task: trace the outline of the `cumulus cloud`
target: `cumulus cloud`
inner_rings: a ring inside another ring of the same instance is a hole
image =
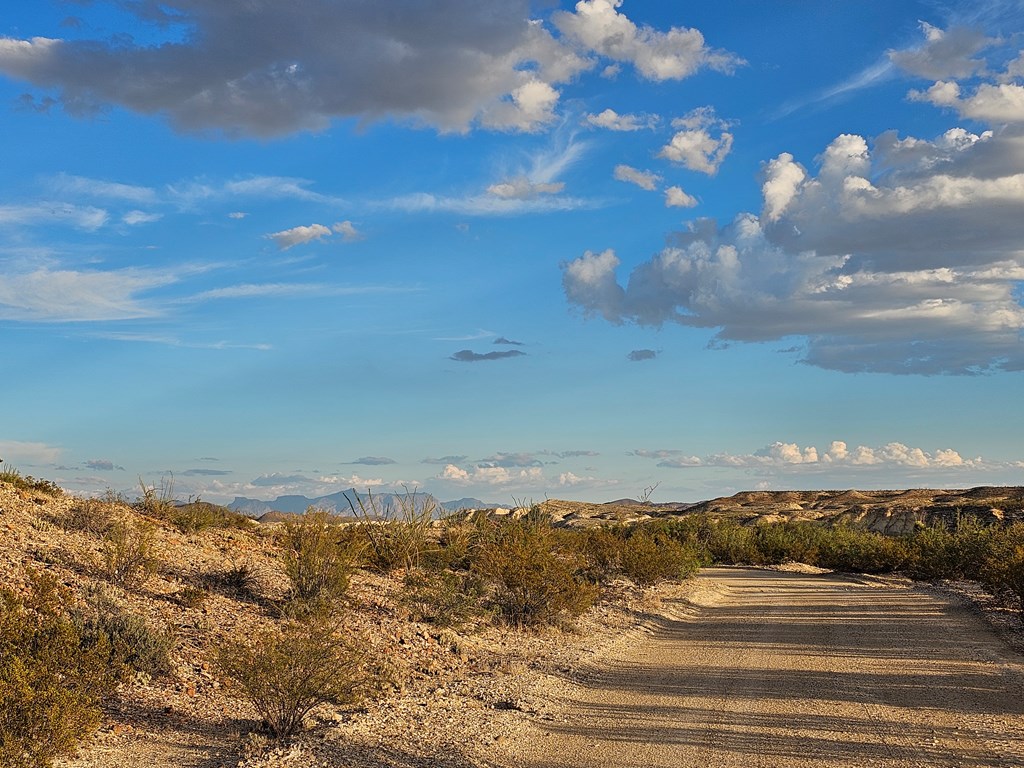
[[[686,193],[680,186],[671,186],[665,189],[665,207],[679,207],[686,208],[695,207],[698,203],[697,199]]]
[[[973,133],[956,128],[931,141],[883,133],[871,148],[863,136],[840,135],[823,151],[817,176],[785,153],[765,165],[761,216],[742,214],[725,226],[699,219],[674,237],[674,243],[634,269],[624,287],[614,275],[620,261],[614,251],[590,252],[563,265],[563,286],[570,303],[612,322],[659,326],[667,322],[716,329],[718,341],[765,341],[800,335],[807,338],[805,362],[834,370],[932,374],[1024,369],[1024,310],[1015,292],[1024,272],[1024,258],[1018,244],[1024,240],[1024,137],[1008,132]]]
[[[655,359],[657,356],[657,351],[649,349],[636,349],[638,350],[633,350],[627,355],[627,359],[633,362],[636,362]]]
[[[665,456],[651,455],[647,458],[660,458],[658,466],[674,468],[712,467],[746,469],[766,469],[795,472],[822,472],[838,468],[857,470],[864,469],[904,469],[946,471],[953,469],[980,469],[995,466],[978,458],[964,458],[957,451],[947,448],[930,452],[898,442],[891,442],[879,447],[857,446],[851,449],[844,441],[832,441],[826,449],[778,441],[750,454],[719,453],[703,457],[691,456]]]
[[[520,176],[513,179],[491,185],[487,189],[487,193],[499,198],[517,200],[528,200],[536,198],[542,195],[550,195],[557,194],[563,191],[565,185],[561,182],[533,182],[524,176]]]
[[[998,41],[986,37],[977,30],[962,26],[954,26],[945,31],[926,22],[920,22],[925,41],[917,48],[888,52],[889,59],[901,69],[913,75],[929,79],[960,78],[968,77],[986,69],[984,59],[972,58],[978,53]]]
[[[597,114],[585,114],[586,123],[591,126],[619,132],[632,132],[652,128],[657,124],[659,118],[655,115],[641,114],[620,114],[613,110],[608,108]]]
[[[658,80],[684,78],[705,67],[729,73],[742,62],[733,54],[708,47],[699,31],[676,26],[664,32],[635,24],[617,10],[621,0],[584,0],[571,11],[555,11],[549,22],[531,17],[531,4],[524,0],[449,0],[428,4],[409,2],[338,4],[330,0],[297,0],[288,4],[253,4],[245,0],[198,3],[188,0],[167,0],[158,6],[150,3],[118,4],[147,28],[157,40],[147,46],[124,34],[108,39],[0,38],[0,73],[53,92],[68,113],[88,116],[113,103],[142,114],[166,116],[179,131],[209,131],[268,137],[324,128],[333,117],[358,117],[373,120],[390,116],[431,125],[443,131],[464,131],[477,124],[500,130],[534,131],[553,121],[560,94],[557,87],[604,61],[631,63],[643,77]],[[39,99],[29,94],[27,107],[46,110],[55,100],[50,95]]]
[[[523,356],[527,353],[517,350],[492,351],[485,353],[478,353],[465,349],[452,354],[449,359],[461,362],[473,362],[488,361]]]
[[[707,47],[703,36],[698,30],[672,26],[667,32],[660,32],[646,25],[638,26],[618,11],[623,0],[582,0],[575,5],[575,12],[557,12],[552,19],[556,27],[568,38],[586,50],[592,51],[618,62],[630,63],[647,79],[659,81],[684,78],[704,67],[730,73],[745,62],[733,54]]]
[[[545,481],[540,467],[533,467],[521,469],[517,472],[498,466],[481,466],[465,469],[453,464],[448,464],[436,478],[460,485],[507,486],[513,484],[523,485],[532,484]]]
[[[662,148],[658,156],[697,172],[714,175],[732,148],[733,136],[729,131],[730,123],[717,117],[712,107],[702,107],[692,111],[685,116],[672,121],[673,127],[680,129],[673,136],[669,143]]]
[[[351,464],[365,465],[372,466],[379,466],[395,464],[398,463],[393,459],[388,457],[370,456],[366,456],[346,463]]]
[[[267,238],[272,240],[281,250],[286,250],[296,246],[331,236],[332,230],[326,226],[314,223],[315,224],[298,226],[278,232],[267,234]]]
[[[908,93],[911,100],[928,102],[936,106],[951,108],[957,111],[960,116],[989,123],[1006,124],[1024,124],[1024,86],[1016,83],[982,83],[968,95],[964,95],[960,85],[953,81],[938,81],[925,91],[913,90]]]
[[[646,190],[651,191],[655,190],[662,177],[650,171],[643,171],[624,164],[619,164],[614,169],[613,175],[616,180],[634,184],[639,187]]]

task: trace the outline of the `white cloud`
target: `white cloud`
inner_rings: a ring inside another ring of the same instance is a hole
[[[593,51],[614,61],[631,63],[646,79],[655,80],[682,79],[705,67],[729,73],[744,62],[734,54],[706,47],[703,35],[698,30],[672,26],[667,32],[660,32],[648,26],[638,26],[618,11],[623,0],[582,0],[576,4],[574,13],[556,12],[552,18],[555,26],[568,38],[586,50]]]
[[[701,107],[672,122],[673,127],[682,129],[675,133],[669,143],[662,148],[658,156],[683,166],[689,169],[710,175],[716,174],[719,167],[731,150],[734,136],[727,130],[729,123],[716,117],[712,107]]]
[[[797,444],[778,441],[750,454],[719,453],[703,457],[689,456],[666,456],[660,459],[658,466],[676,468],[713,467],[743,469],[767,469],[784,472],[813,473],[838,469],[859,470],[881,470],[904,469],[942,471],[953,469],[998,469],[1002,464],[984,461],[980,458],[966,459],[953,449],[940,449],[930,452],[898,442],[891,442],[879,447],[858,446],[851,450],[844,441],[833,441],[827,449],[820,450],[814,446],[801,447]]]
[[[531,181],[523,175],[509,180],[491,185],[487,189],[488,194],[504,199],[515,200],[529,200],[540,196],[557,194],[563,191],[565,184],[560,182],[543,183]]]
[[[65,225],[88,231],[95,231],[108,222],[110,216],[106,210],[90,206],[81,206],[65,203],[44,201],[37,203],[22,205],[0,205],[0,226]]]
[[[126,224],[131,225],[135,225],[154,222],[160,220],[163,216],[162,214],[142,211],[140,210],[133,210],[126,213],[122,217],[122,221]]]
[[[695,207],[698,203],[697,199],[686,193],[680,186],[672,186],[665,189],[665,207],[679,207],[686,208]]]
[[[614,169],[613,175],[616,180],[634,184],[639,187],[646,190],[651,191],[655,190],[662,177],[650,171],[643,171],[624,164],[619,164]]]
[[[936,106],[953,108],[963,117],[977,120],[992,124],[1017,124],[1024,123],[1024,86],[1014,83],[1003,83],[997,84],[983,83],[977,87],[971,95],[963,98],[961,88],[956,82],[938,81],[925,91],[912,90],[909,94],[911,100],[928,102]]]
[[[533,18],[528,0],[444,0],[428,4],[397,0],[387,3],[338,4],[332,0],[299,0],[285,5],[234,0],[200,4],[189,0],[166,0],[158,5],[137,3],[122,5],[142,25],[138,40],[157,36],[158,42],[148,46],[121,35],[111,39],[0,39],[0,74],[52,91],[68,113],[87,116],[112,103],[142,114],[165,116],[179,131],[221,130],[231,135],[278,136],[305,130],[322,130],[334,117],[399,118],[459,133],[479,124],[501,130],[535,131],[551,122],[560,96],[557,87],[606,60],[632,63],[644,77],[657,80],[684,78],[705,67],[728,72],[742,62],[734,55],[707,47],[699,30],[674,27],[664,32],[635,24],[618,11],[619,0],[584,0],[572,12],[556,11],[549,20]]]
[[[920,25],[926,41],[921,46],[913,49],[888,52],[889,59],[901,69],[911,74],[928,79],[965,78],[985,69],[985,61],[972,56],[999,41],[987,38],[980,31],[960,26],[944,30],[922,21]]]
[[[539,80],[532,80],[516,88],[507,97],[483,112],[482,123],[486,127],[502,130],[534,132],[555,121],[556,117],[554,110],[560,97],[559,92],[547,83]]]
[[[228,218],[234,219],[238,220],[246,218],[249,214],[246,212],[236,211],[228,213]]]
[[[351,221],[346,220],[341,222],[335,223],[332,227],[333,232],[340,235],[345,242],[355,242],[365,239],[365,235],[355,227]]]
[[[545,480],[540,467],[530,467],[512,471],[508,468],[500,466],[477,466],[467,470],[453,464],[447,464],[437,478],[462,486],[475,485],[498,487],[514,484],[526,485],[539,483]]]
[[[265,235],[269,239],[273,240],[280,250],[286,250],[298,245],[331,236],[331,229],[323,225],[314,223],[310,225],[304,225]]]
[[[75,195],[94,198],[98,197],[138,204],[151,204],[157,202],[158,198],[157,192],[154,188],[96,179],[60,173],[53,178],[50,185],[57,194],[64,195]]]
[[[53,446],[40,442],[30,442],[10,440],[0,440],[0,457],[6,465],[17,468],[20,463],[31,465],[50,464],[58,460],[62,452],[61,448]]]
[[[525,199],[505,198],[490,194],[472,195],[461,197],[440,196],[427,193],[414,193],[397,197],[379,204],[380,207],[418,213],[446,212],[472,216],[509,216],[595,208],[604,205],[603,201],[559,195],[543,195]]]
[[[82,271],[63,269],[38,268],[32,271],[5,275],[0,284],[0,318],[11,320],[49,322],[82,322],[133,319],[158,316],[161,311],[142,297],[156,288],[174,283],[178,278],[170,272],[140,269],[128,269],[104,271]]]
[[[618,132],[630,132],[652,128],[657,124],[658,120],[657,116],[644,114],[620,114],[609,108],[597,114],[586,114],[585,119],[588,125]]]

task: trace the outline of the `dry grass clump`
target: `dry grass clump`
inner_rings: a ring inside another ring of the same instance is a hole
[[[0,764],[8,768],[46,768],[57,757],[73,752],[79,742],[99,725],[101,699],[112,691],[117,679],[116,669],[110,664],[111,648],[108,640],[100,636],[95,643],[84,643],[78,627],[67,611],[69,593],[50,575],[30,572],[28,592],[20,594],[7,587],[0,591]]]
[[[158,561],[154,553],[154,534],[152,525],[143,521],[131,523],[121,521],[113,524],[104,537],[101,554],[103,574],[112,583],[125,588],[136,588],[142,586],[156,570]]]
[[[291,595],[293,607],[300,610],[318,610],[328,606],[347,592],[351,575],[357,565],[361,547],[360,543],[331,521],[327,511],[310,508],[299,519],[286,522],[281,539],[284,569],[291,583]]]
[[[383,504],[369,492],[365,498],[357,495],[355,503],[348,501],[353,514],[359,521],[358,530],[367,543],[366,552],[367,564],[385,574],[400,568],[408,570],[419,566],[426,555],[435,548],[432,534],[435,514],[438,510],[432,498],[424,494],[408,491],[400,496],[393,496],[391,503]]]
[[[270,732],[278,739],[288,738],[300,730],[309,711],[324,703],[343,704],[355,700],[362,680],[360,669],[361,656],[340,634],[338,628],[322,621],[298,621],[288,623],[280,629],[268,629],[249,642],[235,641],[223,645],[217,655],[218,666],[241,690],[244,695],[252,704]]]
[[[199,577],[202,587],[235,599],[254,600],[258,598],[259,588],[256,572],[251,563],[247,561],[235,563],[230,563],[218,570],[205,572]]]
[[[75,502],[58,522],[66,531],[75,531],[98,537],[102,537],[112,528],[116,521],[112,504],[96,499],[80,499]]]

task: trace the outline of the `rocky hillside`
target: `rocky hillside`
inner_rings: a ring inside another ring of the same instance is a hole
[[[985,486],[964,490],[921,489],[869,491],[846,490],[796,491],[750,491],[693,504],[643,504],[628,499],[600,504],[547,500],[540,507],[562,525],[584,527],[619,522],[628,523],[645,520],[703,514],[718,518],[731,518],[744,523],[772,522],[819,521],[827,524],[850,523],[879,532],[898,535],[912,531],[917,524],[938,521],[953,522],[958,514],[975,516],[985,521],[1014,521],[1024,519],[1024,487],[993,487]]]

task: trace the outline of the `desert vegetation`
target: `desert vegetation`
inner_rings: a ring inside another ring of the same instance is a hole
[[[1,565],[9,583],[0,593],[0,765],[37,768],[73,751],[101,722],[105,706],[127,688],[154,680],[174,680],[185,697],[199,697],[199,684],[245,703],[267,739],[294,737],[323,707],[339,709],[402,687],[395,643],[412,648],[404,633],[366,633],[367,618],[416,625],[415,642],[435,642],[463,655],[464,638],[497,626],[502,632],[559,633],[611,595],[687,578],[710,564],[769,565],[797,561],[838,571],[905,574],[918,580],[973,579],[1024,609],[1024,524],[987,525],[967,514],[948,524],[921,525],[903,536],[887,536],[850,525],[801,522],[744,524],[704,514],[577,528],[556,525],[538,505],[504,516],[481,511],[443,516],[415,494],[382,509],[369,494],[346,520],[316,508],[284,522],[261,526],[228,509],[198,500],[176,504],[167,487],[142,487],[139,499],[71,499],[49,484],[6,469],[0,491],[24,501],[18,529],[26,544]],[[187,547],[196,563],[175,555]]]

